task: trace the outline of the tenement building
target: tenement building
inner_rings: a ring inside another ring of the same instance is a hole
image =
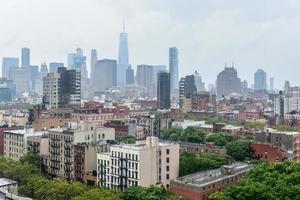
[[[108,188],[123,189],[132,186],[139,186],[148,187],[146,186],[161,184],[168,188],[170,184],[170,180],[175,179],[179,173],[179,144],[167,142],[160,142],[157,137],[147,137],[146,140],[135,144],[117,145],[111,146],[109,153],[97,154],[97,181],[99,186]]]

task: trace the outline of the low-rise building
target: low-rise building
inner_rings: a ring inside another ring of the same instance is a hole
[[[34,150],[36,154],[37,153],[40,152],[40,143],[42,136],[46,134],[46,132],[37,132],[33,129],[21,129],[19,130],[6,130],[3,132],[4,136],[4,150],[3,155],[7,157],[11,158],[15,160],[18,160],[29,151]]]
[[[76,123],[70,123],[68,128],[63,128],[49,129],[49,142],[50,148],[48,172],[53,177],[64,177],[68,179],[68,180],[81,179],[83,178],[82,173],[85,173],[91,170],[96,170],[96,156],[98,143],[101,141],[110,140],[115,140],[115,133],[113,128],[100,127],[96,124]],[[80,145],[84,145],[84,154],[82,154],[83,148],[79,147]],[[84,171],[78,173],[80,167]],[[79,163],[83,161],[78,159],[84,159],[84,164]],[[77,166],[75,169],[75,161]],[[74,175],[76,170],[76,176]]]
[[[267,144],[272,144],[279,148],[287,151],[290,159],[294,161],[300,162],[300,132],[292,132],[278,131],[271,129],[267,129],[267,130],[263,132],[259,132],[255,134],[255,141],[256,143]]]
[[[180,151],[182,152],[186,151],[194,153],[213,153],[222,155],[226,155],[227,152],[225,147],[217,146],[212,143],[201,144],[201,143],[182,142],[179,142],[180,146]]]
[[[142,141],[136,144],[130,145],[129,144],[123,145],[117,145],[111,146],[109,153],[99,154],[97,156],[97,181],[99,186],[108,188],[123,189],[132,186],[142,186],[146,187],[152,185],[162,184],[167,188],[169,188],[170,180],[175,179],[179,173],[179,144],[167,142],[159,142],[158,137],[147,137],[146,141]]]
[[[276,146],[272,144],[265,144],[255,143],[251,143],[250,146],[250,155],[252,159],[262,160],[270,162],[281,162],[287,160],[289,156],[287,151]]]
[[[181,196],[186,200],[207,200],[210,194],[214,192],[219,191],[226,187],[234,184],[241,180],[251,168],[253,166],[245,163],[234,163],[234,164],[222,166],[222,167],[217,169],[200,172],[181,177],[171,181],[170,186],[170,192],[175,195]]]

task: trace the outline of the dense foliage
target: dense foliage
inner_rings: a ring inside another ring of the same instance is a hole
[[[252,169],[248,175],[237,184],[231,187],[227,188],[221,192],[214,193],[210,196],[210,200],[229,200],[233,199],[240,200],[252,200],[256,199],[263,200],[276,200],[280,199],[291,200],[300,199],[300,164],[292,162],[286,162],[278,164],[265,163],[258,165]]]
[[[182,127],[175,126],[170,128],[164,129],[162,130],[160,138],[162,139],[166,139],[176,141],[182,141],[199,143],[203,143],[205,140],[205,132],[195,127],[187,127],[184,131]]]
[[[183,152],[180,156],[180,176],[182,176],[200,171],[217,168],[223,165],[228,164],[232,162],[232,158],[229,156],[224,156],[216,154],[208,153],[199,154],[195,154],[187,152]]]
[[[136,140],[136,138],[135,137],[130,135],[125,135],[127,136],[120,136],[115,139],[119,142],[120,142],[128,144],[135,144]]]
[[[235,138],[227,133],[213,133],[215,134],[211,134],[206,137],[206,142],[213,142],[215,145],[220,146],[226,146],[228,142],[231,142],[236,140]]]
[[[229,154],[234,160],[239,161],[243,161],[249,158],[250,148],[249,150],[250,146],[249,141],[233,141],[228,143],[227,142],[226,148],[228,156]]]
[[[131,187],[125,190],[121,193],[121,199],[126,200],[180,200],[181,198],[173,196],[170,196],[164,187],[156,187],[152,186],[152,187],[145,188],[139,187]]]
[[[144,188],[140,187],[127,189],[124,192],[99,188],[88,188],[84,183],[74,182],[70,183],[64,180],[49,180],[41,175],[38,162],[40,157],[30,153],[21,158],[20,161],[15,161],[11,159],[3,157],[0,157],[0,177],[5,177],[17,181],[19,185],[19,193],[25,196],[38,200],[78,200],[113,200],[132,199],[132,195],[136,195],[141,200],[175,200],[180,199],[172,196],[162,187],[156,187]]]

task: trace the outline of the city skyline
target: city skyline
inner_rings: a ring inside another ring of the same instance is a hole
[[[197,70],[206,83],[214,83],[217,75],[223,68],[225,62],[229,63],[234,61],[240,77],[252,84],[254,71],[260,67],[266,71],[269,77],[275,77],[275,88],[281,88],[287,78],[294,85],[300,85],[296,77],[292,76],[296,67],[300,62],[297,55],[298,49],[297,43],[299,31],[296,26],[300,18],[297,10],[300,6],[299,2],[294,1],[276,2],[272,1],[272,7],[267,7],[270,2],[252,1],[250,3],[237,3],[231,0],[222,3],[199,1],[192,1],[187,5],[178,1],[172,1],[172,6],[168,7],[171,1],[137,1],[133,0],[125,2],[101,0],[77,1],[75,5],[70,0],[58,1],[47,1],[27,0],[20,2],[14,0],[2,2],[0,10],[3,14],[0,23],[5,28],[3,36],[0,40],[1,47],[0,52],[0,57],[20,57],[20,48],[28,46],[31,50],[31,64],[39,64],[44,61],[49,62],[67,62],[66,54],[73,51],[77,45],[84,49],[84,54],[89,57],[90,50],[94,48],[98,50],[101,58],[118,59],[118,36],[122,30],[122,18],[126,16],[126,31],[129,35],[130,62],[134,70],[138,64],[155,64],[168,65],[168,48],[174,46],[180,50],[179,65],[179,75],[182,77]],[[56,15],[50,14],[54,10],[56,11]],[[252,10],[256,11],[254,17]],[[65,15],[66,11],[70,15]],[[79,17],[78,13],[83,13]]]

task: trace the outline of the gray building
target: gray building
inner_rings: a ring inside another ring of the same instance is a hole
[[[2,64],[2,77],[9,78],[10,70],[13,68],[18,68],[19,66],[19,58],[3,57]]]
[[[91,63],[90,70],[91,70],[90,73],[90,78],[92,87],[94,87],[94,81],[95,77],[94,72],[95,72],[95,68],[98,58],[97,54],[97,50],[96,49],[92,49],[91,52],[91,60],[90,65]]]
[[[29,68],[12,68],[10,71],[10,79],[14,81],[16,88],[16,93],[17,97],[21,97],[23,92],[29,92],[30,89],[29,84],[30,83],[29,81],[30,75],[27,69]]]
[[[50,73],[55,72],[57,72],[57,69],[60,67],[64,67],[64,63],[54,62],[50,62],[49,65],[49,71]]]
[[[171,93],[175,92],[173,91],[177,89],[178,89],[179,78],[178,71],[178,49],[176,47],[172,47],[170,48],[169,49],[169,69],[171,81]]]
[[[101,92],[114,86],[116,86],[117,82],[117,61],[115,60],[108,59],[98,60],[95,66],[94,73],[95,77],[94,82],[94,91],[97,92]]]
[[[169,109],[170,107],[171,98],[170,89],[170,73],[165,72],[161,72],[156,76],[158,76],[157,81],[157,92],[158,108],[163,109]]]
[[[197,89],[195,80],[195,76],[193,75],[188,75],[181,79],[179,83],[179,96],[180,104],[179,102],[181,109],[183,106],[183,102],[185,98],[190,99],[191,99],[192,94],[193,94],[197,93]]]
[[[155,87],[154,80],[153,74],[154,75],[153,71],[153,66],[151,65],[138,65],[137,68],[137,72],[136,77],[137,81],[137,85],[143,88],[144,90],[144,92],[142,96],[149,97],[151,92],[151,88]]]
[[[129,65],[126,71],[126,83],[127,85],[131,85],[134,84],[134,69],[132,69],[131,65]]]
[[[22,56],[21,67],[28,68],[30,65],[30,49],[28,48],[22,48],[21,52]]]
[[[267,76],[266,72],[265,72],[261,69],[259,69],[255,72],[254,77],[254,90],[257,91],[267,90]]]
[[[232,93],[236,93],[241,94],[242,91],[241,82],[240,78],[238,78],[237,71],[233,66],[231,67],[227,67],[225,64],[225,67],[223,71],[218,74],[216,84],[217,96],[219,97],[226,96]]]
[[[0,102],[10,102],[14,100],[16,91],[15,85],[12,80],[9,80],[5,78],[1,78],[0,81]]]

